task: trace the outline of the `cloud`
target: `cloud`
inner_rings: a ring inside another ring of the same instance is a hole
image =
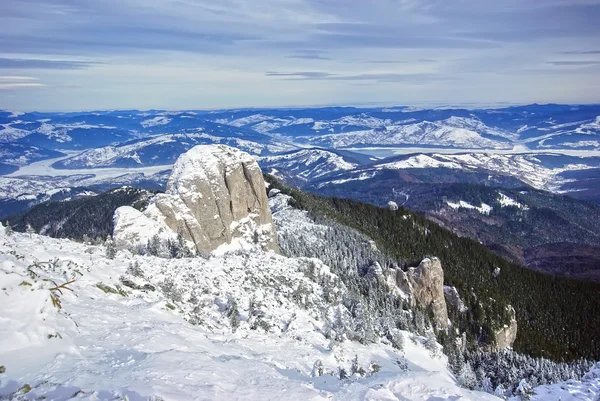
[[[58,60],[36,59],[26,59],[4,58],[0,58],[0,69],[49,69],[51,70],[56,69],[60,70],[63,69],[67,70],[76,69],[84,69],[100,63],[96,62],[84,62],[80,61]]]
[[[557,66],[583,66],[600,65],[600,61],[550,61],[546,63],[552,65]]]
[[[295,59],[316,60],[332,60],[332,58],[314,54],[296,54],[294,55],[290,55],[286,56],[286,58]]]
[[[5,89],[17,89],[22,88],[41,87],[45,86],[43,83],[37,82],[39,78],[27,76],[0,76],[0,90]]]
[[[286,79],[298,79],[313,80],[326,79],[334,75],[329,73],[323,72],[314,71],[298,72],[283,72],[269,71],[264,74],[268,77],[280,77]]]
[[[576,60],[600,54],[596,43],[600,33],[600,1],[596,0],[380,0],[358,1],[336,0],[119,0],[88,1],[66,0],[1,0],[0,5],[0,69],[24,76],[35,70],[40,80],[3,82],[10,85],[29,82],[54,88],[51,96],[44,91],[22,91],[22,95],[9,99],[0,97],[0,106],[28,109],[99,107],[166,107],[165,102],[176,108],[247,106],[284,103],[315,104],[389,99],[408,103],[430,97],[443,102],[479,100],[525,102],[528,96],[540,96],[533,101],[555,102],[568,97],[585,101],[599,99],[600,78],[593,70],[596,62]],[[534,74],[540,81],[552,79],[560,91],[531,78]],[[577,63],[561,60],[560,54],[572,55]],[[427,83],[430,92],[412,86]]]
[[[560,54],[575,55],[595,55],[600,54],[600,50],[589,50],[585,51],[566,51],[560,52]]]
[[[309,72],[277,72],[271,71],[264,74],[269,77],[277,77],[285,79],[310,80],[348,81],[361,81],[384,82],[420,83],[443,80],[448,80],[449,78],[442,77],[435,74],[421,73],[371,73],[347,75],[313,71]]]

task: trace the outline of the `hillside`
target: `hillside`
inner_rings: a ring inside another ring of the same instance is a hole
[[[567,359],[585,357],[597,360],[600,354],[600,345],[595,330],[600,323],[600,316],[596,311],[600,306],[596,301],[600,292],[600,284],[555,277],[532,271],[493,254],[483,245],[471,239],[457,236],[427,219],[402,208],[394,211],[350,200],[320,197],[302,192],[287,186],[274,178],[269,181],[295,199],[295,206],[308,211],[312,216],[324,216],[356,229],[375,240],[380,248],[391,257],[405,260],[409,263],[426,255],[436,255],[441,259],[444,266],[446,284],[457,288],[469,310],[459,320],[459,327],[471,335],[480,335],[480,327],[484,332],[491,332],[490,325],[502,315],[503,305],[512,304],[518,312],[519,331],[514,347],[516,351],[531,355],[550,357],[556,359]],[[548,293],[553,294],[553,302],[547,302]],[[490,298],[495,300],[489,303],[479,302]],[[500,274],[494,274],[497,268]]]

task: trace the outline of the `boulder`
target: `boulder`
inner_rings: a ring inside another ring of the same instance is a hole
[[[396,283],[399,288],[404,292],[410,295],[412,305],[426,311],[430,312],[433,317],[433,322],[438,329],[448,329],[448,318],[447,307],[444,295],[444,273],[439,258],[427,258],[422,260],[418,267],[412,268],[405,272],[400,269],[397,270]]]
[[[277,244],[262,173],[255,159],[248,154],[237,149],[223,145],[201,145],[193,148],[179,157],[174,166],[165,193],[155,196],[147,208],[137,216],[134,212],[120,208],[115,212],[115,226],[114,235],[117,246],[131,244],[130,240],[139,228],[134,220],[138,221],[147,229],[144,237],[157,234],[161,237],[171,237],[180,235],[199,253],[207,253],[224,244],[231,243],[234,238],[245,237],[253,238],[254,242],[260,241],[265,248],[277,250]]]

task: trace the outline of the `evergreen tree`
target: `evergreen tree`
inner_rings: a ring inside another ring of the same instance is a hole
[[[192,253],[188,247],[187,242],[184,237],[181,231],[179,231],[177,235],[177,253],[176,257],[179,258],[187,258],[193,256]]]
[[[7,236],[11,236],[14,232],[9,222],[8,221],[6,222],[5,233]]]
[[[462,367],[460,372],[457,378],[457,383],[461,386],[470,389],[474,389],[477,384],[476,376],[469,362],[466,362]]]
[[[106,257],[110,259],[114,259],[116,255],[117,250],[114,242],[112,238],[113,237],[108,236],[105,242],[105,248]]]
[[[36,233],[35,229],[30,225],[32,224],[27,223],[26,228],[26,232],[31,238],[32,234]]]

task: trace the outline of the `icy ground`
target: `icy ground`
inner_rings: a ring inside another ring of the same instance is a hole
[[[0,399],[47,400],[87,399],[92,400],[372,400],[495,400],[494,396],[459,388],[448,371],[444,357],[432,357],[422,344],[422,339],[405,334],[404,352],[398,352],[383,343],[366,346],[347,341],[333,345],[324,337],[322,329],[330,312],[322,302],[322,282],[336,282],[327,266],[314,259],[292,259],[258,250],[248,243],[223,248],[209,259],[162,259],[119,252],[114,260],[106,258],[104,248],[41,236],[15,233],[9,237],[0,226]],[[352,375],[352,361],[356,357],[365,375]],[[343,380],[338,379],[340,367],[350,376]],[[598,378],[591,382],[598,389]]]

